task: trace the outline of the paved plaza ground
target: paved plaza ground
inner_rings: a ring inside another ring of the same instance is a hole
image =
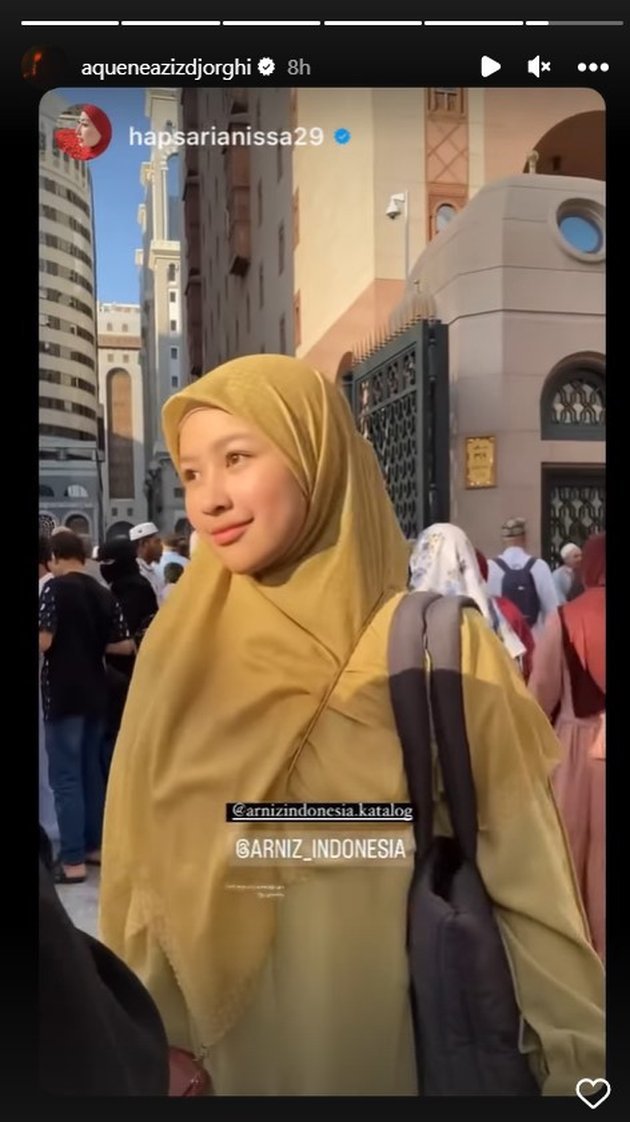
[[[69,886],[57,886],[57,890],[60,900],[76,926],[96,938],[97,932],[97,919],[98,897],[100,878],[100,869],[91,866],[88,871],[88,879],[84,884]]]

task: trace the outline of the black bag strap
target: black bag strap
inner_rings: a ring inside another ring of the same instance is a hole
[[[495,558],[495,563],[504,573],[508,573],[510,570],[510,568],[504,560],[499,557]]]
[[[464,597],[452,597],[422,592],[408,594],[399,603],[392,619],[388,651],[390,692],[397,730],[401,743],[411,801],[415,812],[414,832],[418,854],[423,855],[431,842],[433,834],[433,766],[431,750],[431,715],[437,744],[438,758],[454,833],[465,856],[474,864],[477,844],[477,820],[476,801],[466,729],[461,674],[461,612],[464,607],[478,608],[474,601]],[[428,652],[432,670],[427,684],[425,659]]]
[[[437,598],[437,594],[422,592],[406,594],[397,606],[391,622],[388,647],[389,686],[396,726],[402,749],[410,797],[414,812],[414,833],[417,853],[422,856],[431,844],[433,833],[433,775],[428,694],[425,665],[425,613],[429,604]]]
[[[533,557],[530,557],[527,562],[525,566],[525,571],[530,574],[536,562],[537,558]]]
[[[500,616],[492,597],[488,597],[488,604],[492,625],[493,632],[498,632],[500,626],[501,620]]]
[[[431,664],[431,672],[429,678],[431,708],[439,761],[453,830],[464,855],[472,864],[476,864],[477,836],[477,804],[466,725],[461,667],[461,612],[464,607],[478,608],[475,602],[464,597],[443,597],[428,609],[426,619],[427,647]]]

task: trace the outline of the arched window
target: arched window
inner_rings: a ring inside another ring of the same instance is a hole
[[[39,497],[43,497],[54,498],[54,492],[53,488],[48,485],[43,484],[39,483]]]
[[[541,395],[541,440],[582,440],[605,441],[605,379],[603,369],[599,364],[574,359],[564,363],[549,375]]]
[[[109,372],[107,379],[108,430],[107,434],[108,452],[109,489],[111,499],[134,499],[133,415],[131,378],[127,372],[119,369]]]
[[[83,485],[74,483],[76,484],[70,484],[65,490],[64,494],[66,498],[71,498],[75,499],[80,498],[89,498],[89,494],[87,489]]]

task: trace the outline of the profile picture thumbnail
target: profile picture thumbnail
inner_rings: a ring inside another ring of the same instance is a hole
[[[112,128],[110,120],[103,110],[91,104],[81,104],[72,106],[61,114],[55,134],[55,140],[59,149],[74,159],[84,161],[93,159],[105,152],[109,145],[112,137]]]
[[[23,79],[38,89],[47,91],[63,84],[68,68],[67,56],[63,50],[57,46],[40,44],[31,47],[23,56],[21,62],[21,74]]]

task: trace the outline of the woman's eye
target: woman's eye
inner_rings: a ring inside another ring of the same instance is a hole
[[[188,469],[184,471],[183,478],[185,482],[189,482],[193,481],[198,478],[199,472],[192,469]]]
[[[247,457],[245,453],[239,452],[231,452],[226,455],[226,462],[228,466],[232,466],[238,463]]]

